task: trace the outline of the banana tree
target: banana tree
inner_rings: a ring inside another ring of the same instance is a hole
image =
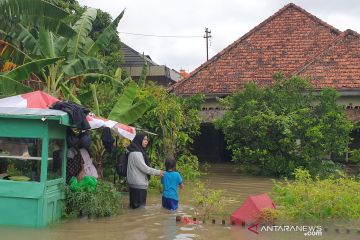
[[[68,25],[66,24],[67,18],[70,16],[67,12],[48,2],[40,0],[0,0],[0,32],[6,36],[12,36],[12,33],[17,32],[19,23],[25,24],[29,26],[42,26],[46,29],[58,34],[67,37],[71,37],[75,35],[75,31]]]
[[[70,29],[75,33],[68,37],[64,37],[45,25],[40,24],[34,28],[33,25],[27,25],[23,22],[18,22],[19,31],[15,32],[13,45],[21,46],[25,48],[23,52],[26,54],[25,61],[21,64],[37,60],[51,58],[59,58],[56,62],[45,66],[38,76],[45,84],[45,90],[52,95],[57,96],[62,95],[68,99],[76,100],[75,94],[76,88],[73,83],[73,79],[86,79],[87,74],[97,75],[99,70],[104,68],[103,64],[97,59],[97,55],[100,50],[107,46],[113,37],[117,34],[116,29],[118,24],[124,13],[124,11],[102,32],[94,42],[89,36],[92,27],[92,23],[95,19],[97,14],[97,9],[88,8],[81,17]],[[9,4],[7,0],[3,5]],[[106,76],[109,80],[113,77]],[[4,84],[1,80],[0,85]],[[43,2],[37,0],[34,2]]]

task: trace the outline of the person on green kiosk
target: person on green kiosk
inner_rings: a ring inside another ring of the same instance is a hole
[[[137,134],[131,143],[128,147],[128,151],[130,152],[128,156],[127,176],[127,180],[129,187],[129,192],[130,208],[135,209],[146,205],[147,191],[150,175],[154,175],[163,176],[163,171],[149,167],[149,160],[145,150],[148,144],[148,139],[147,135],[143,134]]]

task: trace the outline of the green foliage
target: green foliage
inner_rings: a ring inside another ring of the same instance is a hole
[[[145,62],[143,66],[142,71],[140,76],[139,81],[138,83],[140,87],[144,88],[146,84],[146,78],[148,69],[148,65],[146,61]],[[143,57],[144,59],[144,56]]]
[[[14,95],[18,93],[24,93],[32,91],[32,89],[21,82],[29,78],[32,73],[36,73],[41,71],[45,67],[59,60],[61,58],[46,58],[48,59],[43,59],[32,61],[15,68],[12,70],[0,76],[0,96],[9,95]]]
[[[138,86],[135,82],[131,81],[125,88],[122,94],[111,111],[108,117],[110,119],[120,122],[124,124],[131,124],[135,122],[139,118],[151,107],[151,103],[152,97],[141,99],[137,99],[136,97],[139,90]]]
[[[40,25],[46,29],[54,32],[63,36],[70,37],[74,35],[75,33],[72,28],[65,23],[68,13],[52,4],[45,1],[37,0],[0,0],[0,10],[1,14],[0,19],[0,29],[5,33],[9,31],[14,29],[18,23],[22,23],[33,26]],[[11,33],[8,33],[8,36],[11,36]]]
[[[150,136],[148,154],[153,166],[162,167],[165,159],[172,157],[178,158],[177,168],[181,170],[180,173],[185,174],[184,178],[191,177],[195,177],[198,173],[198,167],[197,158],[191,155],[188,148],[189,143],[193,142],[193,137],[199,134],[200,124],[200,120],[199,111],[204,98],[201,96],[196,96],[188,98],[181,98],[172,94],[167,93],[165,89],[153,85],[149,85],[139,93],[139,99],[147,99],[152,98],[152,108],[140,119],[136,123],[149,131],[157,134],[157,136]]]
[[[76,217],[83,215],[87,215],[93,217],[97,217],[112,216],[118,214],[122,206],[122,197],[120,193],[116,191],[115,187],[111,183],[103,181],[98,181],[98,184],[94,192],[74,192],[69,189],[69,187],[65,187],[66,197],[66,215]]]
[[[32,72],[33,73],[37,73],[41,71],[42,69],[48,65],[52,64],[59,60],[61,58],[50,58],[46,59],[42,59],[29,62],[14,69],[5,74],[5,76],[6,76],[13,79],[17,81],[22,81],[28,79]]]
[[[319,177],[313,179],[308,170],[296,169],[294,174],[296,180],[292,182],[287,180],[283,183],[275,182],[272,193],[273,198],[277,206],[281,206],[278,209],[278,217],[287,220],[309,220],[330,219],[339,220],[344,219],[349,220],[360,219],[360,183],[359,179],[348,177],[342,174],[338,178],[332,177],[321,181]]]
[[[351,163],[356,164],[360,164],[360,149],[355,149],[350,152],[350,156],[348,161]]]
[[[225,198],[223,196],[223,191],[221,190],[217,190],[206,188],[204,184],[200,182],[197,182],[192,191],[193,192],[194,206],[195,215],[203,221],[209,220],[211,216],[222,213],[225,202]]]
[[[338,96],[335,90],[324,89],[319,96],[314,96],[313,91],[307,80],[296,77],[289,79],[280,74],[276,74],[274,86],[267,88],[259,88],[254,84],[248,84],[242,92],[238,92],[221,101],[228,109],[223,119],[217,121],[215,125],[223,130],[229,147],[233,154],[233,160],[247,169],[252,169],[260,174],[278,176],[289,176],[296,168],[301,167],[308,169],[320,169],[321,161],[330,157],[333,161],[345,154],[350,139],[349,135],[353,125],[347,118],[343,109],[336,104]]]
[[[0,75],[0,96],[8,96],[15,95],[18,93],[26,93],[31,91],[32,89],[29,87],[17,81],[7,77],[3,75]]]
[[[314,176],[316,175],[321,179],[325,179],[329,177],[335,177],[339,176],[339,172],[341,174],[343,170],[343,166],[338,163],[336,163],[330,160],[323,160],[318,168],[314,168],[308,171]]]
[[[150,180],[149,181],[149,191],[151,192],[158,193],[162,193],[163,189],[162,188],[161,179],[159,177],[155,176],[151,176]]]
[[[188,154],[189,155],[181,155],[178,160],[177,163],[177,171],[179,171],[180,172],[183,179],[195,179],[200,176],[199,164],[197,156]]]
[[[74,12],[79,15],[74,24],[66,22],[65,18],[69,16],[67,12],[47,2],[36,0],[33,5],[26,9],[30,1],[15,1],[4,1],[0,2],[0,8],[5,11],[9,11],[19,17],[19,23],[12,28],[4,31],[5,35],[11,35],[10,42],[16,48],[12,48],[12,56],[16,50],[16,55],[23,55],[23,58],[15,58],[20,61],[14,63],[21,67],[22,64],[30,63],[21,77],[13,77],[14,80],[20,81],[28,78],[31,73],[37,73],[36,78],[43,81],[46,87],[42,90],[46,91],[55,96],[69,99],[76,102],[81,102],[76,98],[77,92],[78,81],[86,79],[82,76],[92,72],[93,76],[99,74],[99,70],[104,70],[104,65],[98,58],[101,51],[109,45],[113,38],[117,36],[116,28],[124,12],[121,13],[113,22],[108,24],[104,29],[98,29],[98,33],[96,39],[92,39],[90,35],[93,29],[93,23],[96,19],[98,12],[96,9],[88,8]],[[26,21],[28,14],[36,16],[41,13],[41,9],[49,11],[45,13],[46,19],[57,24],[62,23],[55,29],[47,25],[48,21],[38,21],[30,22]],[[12,90],[22,93],[26,89],[18,87],[20,83],[6,80],[6,88],[9,89],[13,85]],[[67,3],[53,0],[58,6],[65,7]],[[77,3],[71,1],[71,5],[78,9]],[[35,60],[47,60],[40,63],[34,64]],[[68,28],[67,34],[61,34],[64,29]],[[106,80],[113,81],[111,77],[107,75]],[[49,63],[49,58],[58,60]],[[46,18],[49,13],[53,13],[49,19]],[[15,73],[19,75],[20,71]]]

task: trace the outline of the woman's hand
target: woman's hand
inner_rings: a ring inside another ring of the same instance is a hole
[[[159,176],[162,177],[164,176],[164,173],[161,169],[160,172]]]

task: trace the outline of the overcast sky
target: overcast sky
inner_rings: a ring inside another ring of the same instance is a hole
[[[281,0],[151,0],[78,0],[81,5],[98,8],[110,13],[114,18],[126,7],[126,11],[123,18],[120,22],[118,29],[122,41],[139,52],[150,56],[153,61],[161,65],[165,65],[176,70],[184,69],[190,72],[206,61],[206,43],[204,37],[206,27],[210,29],[212,38],[209,48],[209,58],[223,49],[290,2]],[[292,2],[331,25],[340,30],[352,29],[360,33],[360,0],[293,0]],[[178,37],[155,37],[126,34],[127,33],[164,36],[194,36],[190,38]]]

